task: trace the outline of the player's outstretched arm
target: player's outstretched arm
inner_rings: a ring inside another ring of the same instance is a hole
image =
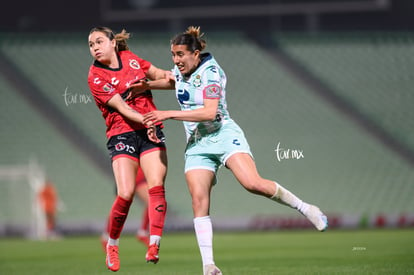
[[[137,93],[147,90],[174,90],[175,88],[175,81],[174,81],[170,79],[163,78],[163,79],[154,80],[150,81],[141,80],[138,82],[131,85],[130,88],[133,88]]]
[[[155,125],[151,121],[147,121],[145,124],[143,115],[138,112],[130,107],[122,98],[119,94],[115,94],[107,103],[108,106],[114,109],[119,113],[125,118],[131,121],[143,124],[147,126],[148,128],[147,134],[149,138],[152,142],[159,143],[160,141],[156,134],[156,130]]]
[[[148,70],[146,75],[151,81],[148,82],[149,88],[152,89],[175,89],[175,80],[173,75],[171,71],[168,71],[160,69],[153,65],[151,65],[151,66]]]
[[[149,112],[144,115],[144,123],[151,123],[149,122],[155,123],[169,119],[184,121],[191,121],[195,122],[210,121],[214,120],[216,117],[219,100],[217,99],[204,99],[204,107],[192,110],[181,111],[179,110],[174,110],[160,111],[158,110]]]

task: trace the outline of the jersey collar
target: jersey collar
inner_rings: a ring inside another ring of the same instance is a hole
[[[200,60],[201,60],[200,62],[194,71],[190,73],[184,75],[184,77],[188,78],[189,77],[203,65],[203,64],[212,59],[212,55],[209,53],[204,53],[200,54]]]
[[[97,60],[94,61],[93,65],[97,67],[113,71],[118,71],[122,70],[123,67],[120,55],[118,53],[117,55],[119,66],[118,68],[111,68],[108,66],[103,64]]]

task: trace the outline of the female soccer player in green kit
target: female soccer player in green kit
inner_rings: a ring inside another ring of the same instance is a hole
[[[242,130],[230,116],[227,109],[226,96],[226,75],[214,58],[210,53],[202,53],[206,45],[205,41],[201,38],[200,29],[195,27],[189,27],[186,32],[179,34],[171,40],[171,46],[172,59],[175,65],[170,80],[164,79],[141,84],[156,89],[171,89],[175,87],[177,99],[182,110],[170,110],[166,111],[154,110],[144,115],[144,123],[155,123],[169,119],[183,121],[187,139],[187,146],[185,152],[185,174],[187,183],[192,199],[195,231],[202,259],[204,274],[222,274],[219,268],[215,265],[212,244],[213,232],[211,219],[209,215],[211,190],[216,181],[216,174],[219,167],[223,165],[228,168],[243,187],[251,193],[263,196],[279,203],[292,207],[308,218],[313,225],[320,231],[326,230],[328,225],[327,217],[322,213],[318,207],[303,201],[276,182],[262,178],[258,173],[247,141]]]

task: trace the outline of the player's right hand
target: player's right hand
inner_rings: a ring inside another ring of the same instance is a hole
[[[162,141],[158,138],[157,134],[157,132],[156,125],[154,124],[148,125],[147,123],[148,128],[147,129],[147,135],[149,140],[155,143],[159,143]]]

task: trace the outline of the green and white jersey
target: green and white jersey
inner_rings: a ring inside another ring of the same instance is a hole
[[[201,54],[201,62],[197,69],[189,76],[183,76],[176,66],[174,67],[173,72],[176,82],[176,96],[181,108],[183,111],[201,108],[204,106],[203,101],[205,99],[219,99],[218,109],[215,120],[211,121],[197,122],[193,122],[183,121],[188,142],[191,139],[197,139],[209,133],[217,131],[226,121],[230,120],[230,118],[225,97],[226,76],[224,72],[211,54],[207,53]]]

